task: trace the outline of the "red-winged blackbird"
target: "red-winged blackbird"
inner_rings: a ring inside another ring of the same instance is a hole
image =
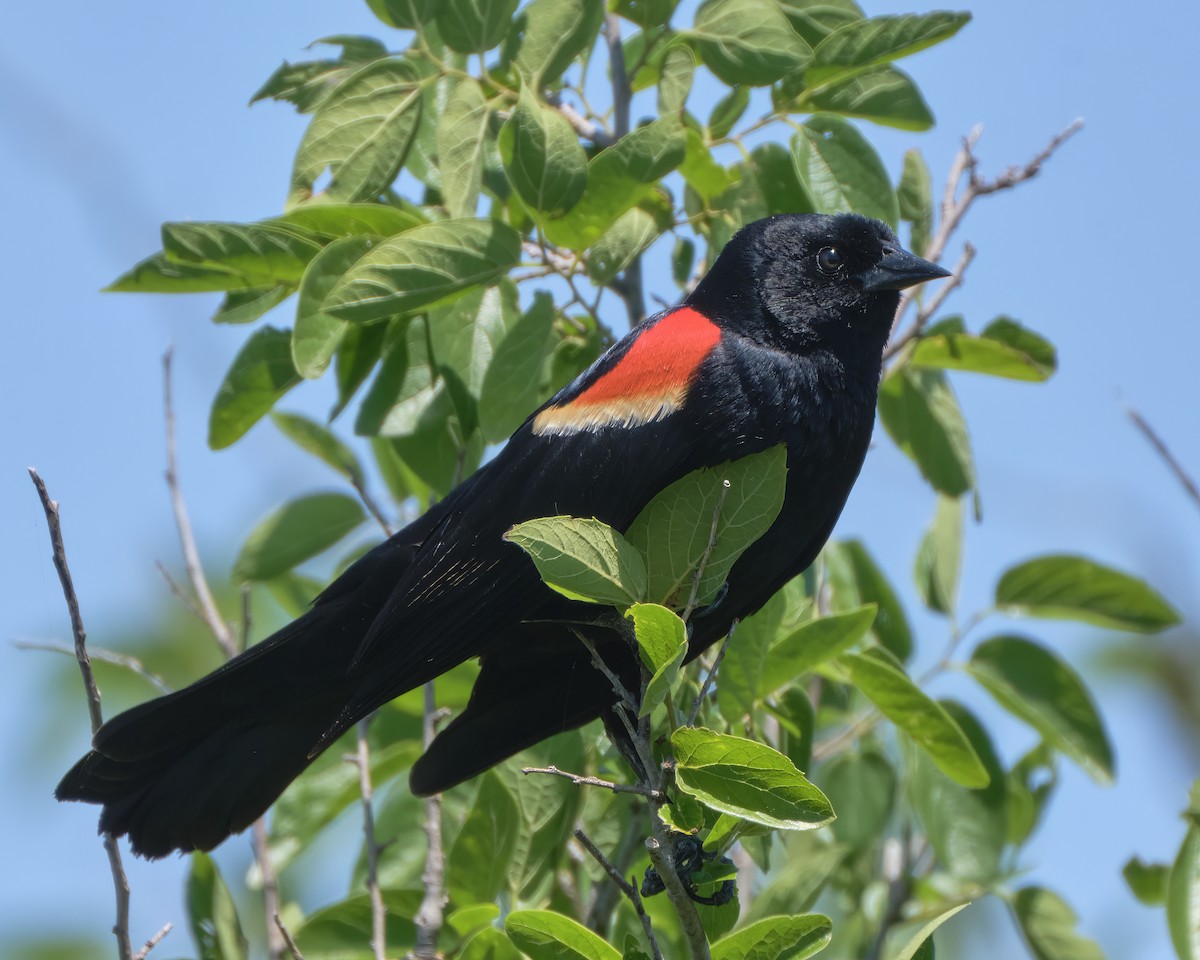
[[[857,215],[776,215],[740,230],[684,304],[645,320],[527,420],[495,458],[419,519],[367,554],[326,589],[302,617],[184,690],[142,704],[108,721],[94,737],[94,748],[61,780],[57,798],[102,803],[100,830],[129,836],[134,852],[150,857],[214,846],[251,824],[316,756],[361,717],[473,656],[482,666],[468,705],[435,740],[411,770],[411,789],[421,796],[446,789],[554,733],[581,725],[611,709],[615,694],[566,625],[596,615],[544,586],[528,556],[501,535],[518,521],[552,515],[595,517],[623,531],[655,494],[687,473],[785,443],[789,454],[785,502],[777,521],[732,567],[724,598],[693,622],[689,656],[695,656],[812,563],[836,522],[865,456],[872,432],[882,354],[902,289],[948,272],[903,250],[887,225]],[[617,633],[598,626],[585,629],[606,661],[624,675],[637,674],[632,652]]]

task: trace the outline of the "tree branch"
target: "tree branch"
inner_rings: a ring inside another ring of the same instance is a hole
[[[144,960],[151,951],[170,933],[173,928],[173,923],[167,922],[162,928],[148,939],[140,950],[133,955],[133,960]]]
[[[732,637],[740,621],[734,618],[726,635],[695,699],[686,726],[694,726],[703,702],[711,688],[716,676],[718,668],[725,655]]]
[[[920,336],[931,318],[936,314],[950,294],[962,284],[966,271],[976,255],[976,248],[968,241],[964,246],[962,255],[955,267],[952,275],[920,309],[914,322],[905,333],[892,340],[882,354],[885,361],[898,353],[909,343]]]
[[[231,659],[239,652],[229,627],[218,610],[204,575],[186,507],[180,488],[178,476],[176,435],[171,382],[172,352],[169,348],[163,357],[163,384],[167,461],[166,479],[189,581],[198,601],[200,613],[227,658]]]
[[[159,689],[164,694],[172,692],[170,686],[159,676],[146,668],[137,658],[106,649],[93,646],[87,651],[89,658],[123,667],[142,677]],[[46,651],[75,656],[76,652],[73,647],[65,644],[15,640],[11,642],[16,649]]]
[[[938,228],[924,251],[919,251],[926,259],[936,262],[941,258],[950,239],[973,203],[978,197],[1013,188],[1037,175],[1046,161],[1069,139],[1083,127],[1083,119],[1076,119],[1053,138],[1048,145],[1027,163],[1010,167],[990,182],[978,176],[978,164],[974,149],[982,133],[982,127],[976,127],[963,140],[963,145],[953,161],[944,191]],[[916,288],[910,288],[903,292],[893,325],[893,335],[915,295]],[[960,192],[959,187],[965,176],[967,182]]]
[[[378,859],[381,848],[377,841],[374,826],[373,801],[373,790],[370,772],[370,754],[367,736],[372,716],[359,721],[357,725],[357,752],[352,758],[358,769],[363,817],[367,869],[366,884],[371,904],[372,928],[371,946],[376,960],[386,960],[386,910],[378,880]]]
[[[277,912],[273,917],[274,924],[282,937],[293,960],[304,960],[303,954],[301,953],[294,940],[281,919]]]
[[[418,960],[434,960],[437,956],[437,942],[443,922],[443,910],[446,902],[445,887],[445,859],[441,826],[442,798],[439,793],[425,800],[426,816],[427,857],[422,879],[425,892],[420,909],[414,921],[417,931],[417,940],[413,955]],[[423,743],[427,750],[435,737],[440,714],[436,707],[434,681],[428,681],[424,689]]]
[[[645,910],[637,885],[626,881],[621,873],[607,859],[583,830],[577,828],[574,832],[574,837],[602,867],[613,881],[616,886],[631,902],[641,922],[652,952],[653,960],[663,960],[662,953],[654,933],[651,919]]]
[[[521,773],[526,775],[533,774],[540,774],[560,777],[571,780],[574,785],[601,787],[617,793],[635,794],[663,802],[667,799],[663,794],[656,792],[640,784],[630,785],[607,781],[597,777],[577,774],[562,770],[553,765],[546,767],[521,767]]]
[[[36,469],[29,467],[29,474],[36,489],[46,517],[52,548],[52,557],[61,585],[71,621],[75,657],[79,667],[87,696],[90,723],[93,736],[103,724],[100,693],[96,683],[86,645],[86,633],[68,564],[62,535],[58,503],[50,498],[46,487]],[[116,919],[112,929],[117,941],[119,957],[123,960],[132,960],[133,952],[129,932],[130,890],[116,839],[111,833],[103,833],[103,846],[107,854],[114,885],[116,908]]]
[[[1164,462],[1181,484],[1186,492],[1195,503],[1200,507],[1200,489],[1195,481],[1169,449],[1165,442],[1136,409],[1127,408],[1126,413],[1135,425],[1151,444]]]

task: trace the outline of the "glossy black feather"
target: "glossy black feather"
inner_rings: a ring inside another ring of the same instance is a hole
[[[252,823],[311,759],[371,710],[474,656],[483,667],[468,707],[442,732],[411,772],[412,789],[421,795],[442,790],[551,735],[584,724],[610,708],[614,695],[563,621],[594,618],[596,607],[571,603],[544,587],[527,556],[501,536],[515,522],[558,513],[596,518],[624,530],[658,491],[690,472],[786,442],[789,468],[784,508],[775,524],[732,568],[726,597],[712,613],[695,619],[690,656],[724,636],[733,618],[747,616],[812,562],[829,535],[861,466],[870,438],[883,349],[898,300],[884,266],[931,278],[943,272],[902,252],[886,226],[858,216],[778,216],[749,226],[735,237],[686,303],[720,328],[720,339],[694,372],[681,407],[640,426],[602,425],[563,434],[539,433],[528,419],[496,457],[424,516],[357,562],[319,597],[308,614],[191,687],[120,714],[97,732],[93,749],[62,779],[58,798],[102,803],[101,829],[128,835],[136,852],[149,856],[210,847]],[[613,370],[636,340],[663,318],[646,320],[545,406],[568,403]],[[613,667],[632,678],[637,668],[631,653],[610,632],[586,628]],[[835,247],[844,266],[827,274],[816,259],[824,248]]]

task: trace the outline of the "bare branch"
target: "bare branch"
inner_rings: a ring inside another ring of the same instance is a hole
[[[691,960],[711,960],[709,946],[696,906],[676,871],[671,846],[666,836],[666,829],[655,812],[651,818],[654,836],[645,843],[655,869],[664,884],[668,896],[679,918],[681,927],[688,945]]]
[[[29,467],[29,473],[36,489],[46,517],[52,548],[52,557],[61,585],[71,621],[75,657],[80,669],[87,697],[91,729],[94,735],[103,724],[100,693],[94,675],[86,646],[86,633],[68,564],[62,535],[58,503],[50,498],[46,487],[36,469]],[[121,960],[132,960],[133,952],[129,932],[129,915],[130,891],[116,839],[112,834],[104,833],[103,843],[109,862],[114,885],[116,905],[116,918],[113,929]]]
[[[279,931],[293,960],[304,960],[303,955],[298,948],[294,940],[281,919],[279,914],[275,913],[273,917],[274,925]]]
[[[616,868],[602,853],[590,838],[578,827],[574,832],[574,837],[603,868],[617,887],[631,902],[641,922],[652,952],[653,960],[664,960],[653,930],[651,919],[645,910],[639,890],[635,883],[627,882]]]
[[[1137,410],[1128,407],[1126,412],[1129,417],[1155,449],[1164,462],[1176,477],[1193,501],[1200,507],[1200,489],[1195,481],[1169,449],[1165,442]]]
[[[594,666],[609,680],[618,696],[630,707],[636,711],[639,706],[639,701],[624,685],[618,676],[612,671],[601,657],[592,641],[576,628],[571,626],[571,630],[589,652]]]
[[[694,726],[703,702],[711,688],[716,676],[718,668],[724,657],[732,637],[740,621],[734,618],[726,635],[695,699],[687,722],[687,726]]]
[[[626,785],[604,780],[598,777],[577,774],[562,770],[553,765],[546,767],[521,767],[521,773],[526,775],[533,774],[540,774],[560,777],[571,780],[575,785],[592,786],[608,789],[615,793],[635,794],[666,803],[666,796],[661,792],[642,785]]]
[[[251,836],[253,852],[261,877],[265,912],[269,920],[273,919],[277,922],[267,922],[266,929],[268,954],[269,960],[281,960],[287,945],[278,921],[280,906],[278,879],[274,866],[270,860],[268,834],[265,817],[261,817],[253,823]]]
[[[92,646],[87,652],[90,658],[123,667],[142,677],[155,686],[164,694],[172,692],[170,686],[159,676],[146,668],[137,658],[106,649]],[[66,644],[31,641],[11,641],[16,649],[46,651],[73,656],[77,655],[75,649]]]
[[[141,949],[134,954],[133,960],[145,960],[145,957],[170,933],[173,928],[173,923],[167,922],[162,928],[148,939]]]
[[[370,754],[367,736],[372,716],[359,721],[357,725],[357,752],[352,760],[358,768],[363,814],[363,828],[365,839],[367,875],[366,884],[371,904],[372,920],[371,946],[376,960],[386,960],[386,910],[378,880],[378,859],[381,848],[376,839],[373,809],[373,790],[370,773]]]
[[[567,121],[578,136],[593,143],[600,148],[610,146],[615,140],[614,136],[601,125],[582,115],[569,103],[562,100],[561,96],[549,95],[547,100]]]
[[[168,349],[163,358],[163,381],[167,460],[166,478],[188,577],[199,604],[201,614],[227,658],[231,659],[239,652],[228,625],[220,615],[204,575],[189,518],[178,481],[176,434],[171,382],[172,351]]]
[[[439,793],[425,800],[426,816],[427,858],[422,880],[425,891],[421,906],[414,922],[417,929],[417,942],[412,956],[418,960],[434,960],[438,956],[437,943],[443,922],[443,912],[446,901],[445,886],[445,858],[441,828],[442,798]],[[437,725],[445,714],[437,709],[434,681],[428,681],[424,688],[423,742],[427,750],[437,733]]]
[[[977,173],[978,163],[974,150],[982,132],[982,127],[976,127],[963,140],[963,144],[952,164],[944,192],[939,226],[922,255],[935,263],[941,258],[949,241],[972,204],[978,197],[1012,188],[1036,176],[1049,158],[1069,139],[1083,127],[1083,119],[1076,119],[1053,138],[1048,145],[1026,164],[1011,167],[991,181],[982,179]],[[915,297],[915,288],[909,288],[902,295],[893,326],[893,332]],[[966,183],[960,192],[959,187],[965,177]]]

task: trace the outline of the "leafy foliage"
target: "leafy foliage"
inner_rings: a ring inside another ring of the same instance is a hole
[[[934,123],[929,103],[898,61],[952,37],[970,17],[949,11],[868,18],[853,0],[708,0],[680,11],[675,0],[368,0],[386,36],[323,38],[338,54],[280,66],[255,94],[308,114],[280,215],[252,223],[167,223],[160,248],[111,284],[115,292],[222,293],[214,323],[252,325],[212,404],[209,446],[230,447],[265,417],[350,489],[298,497],[274,509],[249,535],[233,567],[236,580],[264,582],[295,613],[321,584],[297,567],[331,551],[366,520],[366,487],[382,478],[396,512],[409,517],[461,481],[542,402],[586,368],[616,336],[607,319],[612,302],[636,319],[646,313],[644,255],[670,244],[670,280],[685,291],[743,223],[779,212],[854,210],[905,228],[917,253],[927,250],[937,227],[929,167],[916,149],[906,152],[898,184],[859,121],[918,132]],[[1002,895],[1036,960],[1098,957],[1065,902],[1049,890],[1016,884],[1025,848],[1055,790],[1057,758],[1065,756],[1105,783],[1116,769],[1100,710],[1077,671],[1041,641],[1001,633],[933,669],[957,665],[1039,739],[1039,746],[1008,767],[967,705],[932,699],[908,665],[921,645],[890,577],[861,542],[829,543],[818,564],[737,627],[710,697],[687,662],[690,616],[718,598],[732,564],[777,518],[786,485],[785,451],[781,447],[687,476],[663,492],[622,532],[589,517],[536,517],[507,531],[554,590],[599,606],[636,649],[644,674],[634,717],[670,776],[638,801],[518,770],[548,766],[620,780],[625,775],[589,729],[540,744],[443,797],[448,905],[439,948],[455,960],[630,960],[650,954],[631,904],[612,905],[600,867],[569,852],[577,825],[628,874],[647,865],[640,840],[698,831],[704,844],[692,882],[705,935],[717,960],[850,956],[933,957],[935,930],[979,896]],[[929,484],[937,505],[913,569],[919,597],[944,620],[956,653],[969,625],[996,611],[1154,633],[1179,617],[1146,583],[1086,559],[1067,555],[1033,558],[1000,575],[993,610],[959,616],[965,498],[979,499],[968,421],[952,384],[964,372],[1035,384],[1054,376],[1058,357],[1049,339],[1004,315],[971,332],[961,316],[918,326],[887,365],[878,400],[881,425]],[[398,780],[416,758],[423,706],[417,690],[380,709],[368,736],[380,850],[376,879],[390,916],[383,950],[397,956],[413,948],[425,849],[421,809]],[[358,774],[333,749],[299,777],[273,809],[269,856],[290,890],[292,873],[312,868],[299,856],[359,800]],[[1129,864],[1125,876],[1142,899],[1164,904],[1179,956],[1200,956],[1196,920],[1200,841],[1194,811],[1174,866]],[[306,916],[290,902],[284,913],[306,957],[369,957],[373,906],[363,890],[365,850],[348,896]],[[188,886],[191,925],[202,956],[244,956],[247,945],[233,900],[210,859],[197,853]],[[329,375],[338,397],[327,424],[274,409],[287,392]],[[749,910],[713,897],[732,877],[719,858],[736,845],[758,876]],[[645,903],[664,956],[697,955],[661,897]],[[465,705],[475,668],[469,663],[438,680],[438,702],[453,714]],[[880,917],[882,861],[901,847],[902,902]],[[594,76],[609,70],[613,99],[601,105]],[[336,418],[353,406],[354,441]],[[905,842],[914,836],[932,852],[917,858]],[[832,916],[807,912],[821,895]]]

